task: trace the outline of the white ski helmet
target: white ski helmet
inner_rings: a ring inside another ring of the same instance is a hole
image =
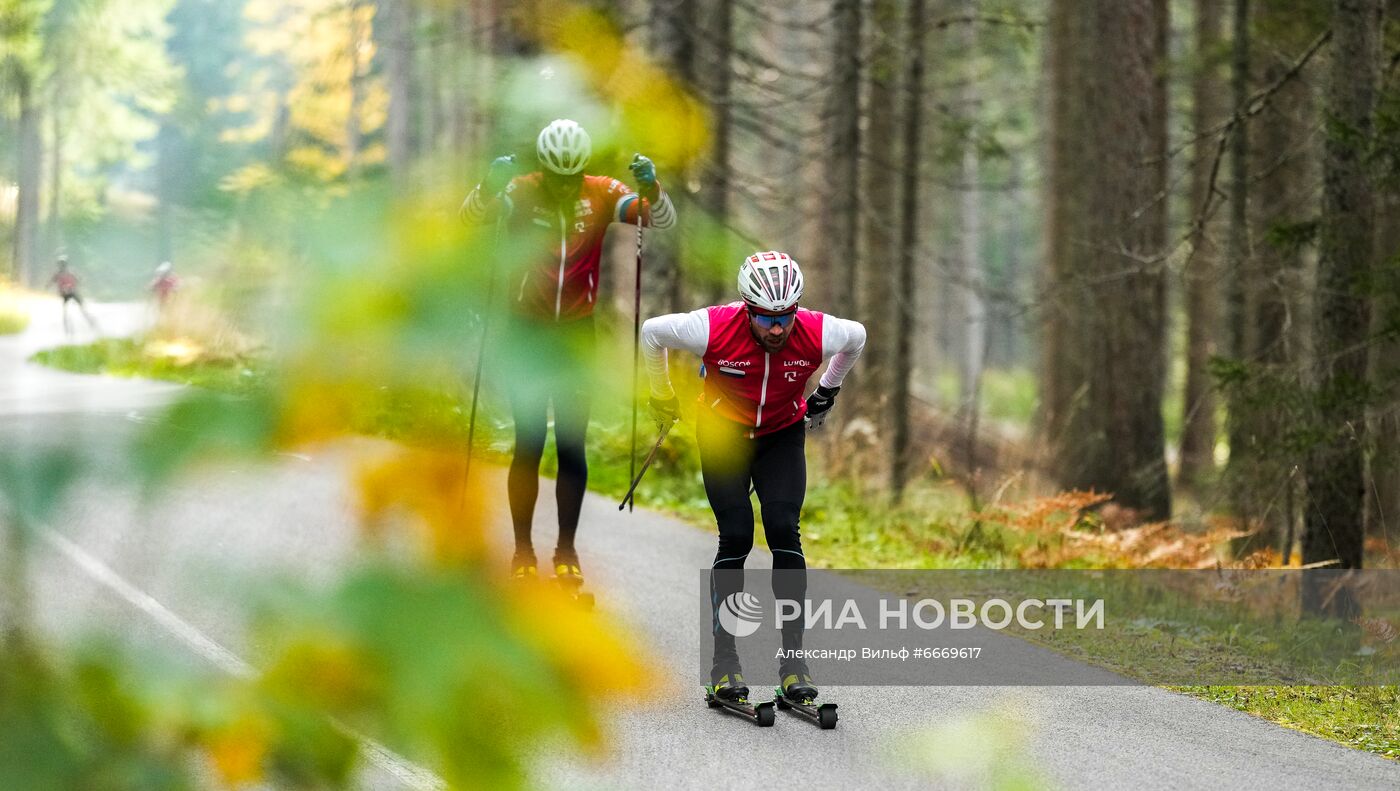
[[[802,296],[804,280],[801,271],[796,262],[786,253],[775,251],[755,252],[742,263],[738,276],[738,287],[743,300],[751,306],[774,312],[785,312],[794,308]]]
[[[549,170],[559,175],[573,175],[582,171],[589,161],[591,154],[591,140],[586,131],[576,122],[568,119],[556,119],[540,132],[537,138],[537,155],[541,164]]]

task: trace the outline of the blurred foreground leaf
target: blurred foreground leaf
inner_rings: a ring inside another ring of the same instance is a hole
[[[454,788],[515,788],[524,785],[526,746],[560,735],[588,749],[600,746],[597,706],[601,698],[636,688],[641,667],[615,631],[549,587],[504,591],[483,582],[484,576],[383,567],[362,568],[328,593],[288,592],[265,607],[257,632],[273,657],[262,682],[270,698],[290,706],[321,709],[360,732],[400,748],[437,768]]]
[[[141,478],[149,484],[159,482],[205,455],[241,455],[259,453],[269,449],[277,418],[275,402],[270,394],[256,394],[239,398],[203,391],[192,391],[168,410],[164,417],[136,442],[134,462]]]
[[[141,685],[130,683],[132,675],[113,658],[95,654],[83,655],[69,665],[58,664],[34,647],[12,640],[0,647],[0,776],[0,789],[86,789],[159,791],[194,788],[181,752],[187,747],[180,732],[155,710]]]
[[[72,448],[60,447],[55,449],[28,451],[22,454],[0,453],[0,497],[8,503],[13,515],[24,525],[34,525],[45,521],[82,470],[82,460]]]

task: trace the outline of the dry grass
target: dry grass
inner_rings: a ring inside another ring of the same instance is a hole
[[[175,361],[183,365],[199,362],[225,363],[246,359],[258,349],[259,344],[252,338],[239,330],[214,301],[197,288],[181,291],[165,305],[153,327],[145,338],[144,351],[148,356]]]

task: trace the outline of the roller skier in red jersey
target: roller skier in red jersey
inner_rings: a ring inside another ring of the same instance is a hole
[[[68,306],[69,302],[74,302],[94,333],[101,333],[78,291],[79,279],[70,269],[67,254],[60,254],[57,259],[57,270],[48,283],[55,286],[61,299],[62,323],[66,336],[71,336],[73,332]]]
[[[506,274],[511,307],[506,339],[519,367],[508,384],[517,440],[507,480],[515,541],[512,575],[523,580],[537,576],[537,562],[532,540],[533,515],[539,487],[539,467],[547,435],[549,411],[553,407],[558,466],[556,489],[560,532],[553,560],[554,577],[567,588],[577,591],[584,582],[574,540],[587,480],[585,438],[589,417],[595,350],[593,313],[600,285],[602,248],[606,232],[611,223],[641,224],[664,230],[677,222],[673,205],[658,181],[653,163],[638,153],[629,166],[638,186],[637,192],[612,177],[584,174],[591,155],[591,141],[586,131],[574,121],[559,118],[540,131],[536,143],[539,170],[518,175],[514,157],[499,157],[492,162],[487,176],[467,197],[460,208],[463,221],[475,225],[499,220],[504,232],[539,250],[538,256]]]
[[[652,318],[643,325],[643,351],[651,381],[651,410],[660,427],[677,419],[679,405],[668,375],[667,350],[684,350],[704,360],[704,387],[695,427],[705,489],[718,526],[719,544],[712,570],[742,569],[753,544],[754,518],[749,496],[751,482],[759,498],[765,531],[775,570],[792,569],[801,573],[774,573],[774,592],[779,598],[800,601],[805,594],[805,561],[800,542],[799,517],[806,490],[805,432],[820,429],[828,417],[844,379],[865,347],[866,331],[860,323],[797,307],[803,288],[802,270],[787,254],[770,250],[749,256],[739,268],[740,302]],[[715,620],[711,693],[724,699],[743,700],[748,696],[733,638]],[[780,687],[791,698],[811,700],[818,694],[804,660],[787,658],[779,666]],[[742,589],[742,574],[711,574],[712,606]],[[801,647],[801,623],[783,632],[784,653]],[[814,392],[804,398],[805,386],[829,360]]]

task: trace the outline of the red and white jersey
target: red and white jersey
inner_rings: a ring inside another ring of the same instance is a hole
[[[667,370],[666,349],[688,350],[704,360],[704,405],[719,415],[748,427],[753,437],[784,429],[804,417],[806,410],[804,395],[807,382],[828,359],[832,361],[820,381],[825,387],[838,387],[863,350],[866,334],[862,324],[800,308],[788,341],[781,351],[769,353],[752,333],[748,311],[742,302],[649,319],[642,328],[644,351],[655,397],[668,398],[673,395]]]
[[[179,283],[178,277],[172,274],[166,274],[158,277],[152,281],[150,288],[159,299],[163,301],[167,299],[178,289]]]
[[[76,293],[78,284],[78,279],[75,275],[68,271],[62,271],[55,274],[51,280],[57,287],[58,291],[61,296],[70,296]]]
[[[613,222],[637,224],[639,220],[660,229],[673,226],[676,220],[668,197],[662,190],[648,217],[644,216],[641,199],[627,185],[611,177],[584,175],[578,198],[570,206],[557,204],[544,194],[542,173],[536,172],[514,178],[502,193],[511,233],[526,234],[542,239],[545,248],[537,261],[516,274],[512,292],[518,313],[534,319],[567,322],[592,315],[600,283],[600,263],[606,229]],[[484,222],[489,204],[474,190],[463,204],[462,215],[468,222]]]

